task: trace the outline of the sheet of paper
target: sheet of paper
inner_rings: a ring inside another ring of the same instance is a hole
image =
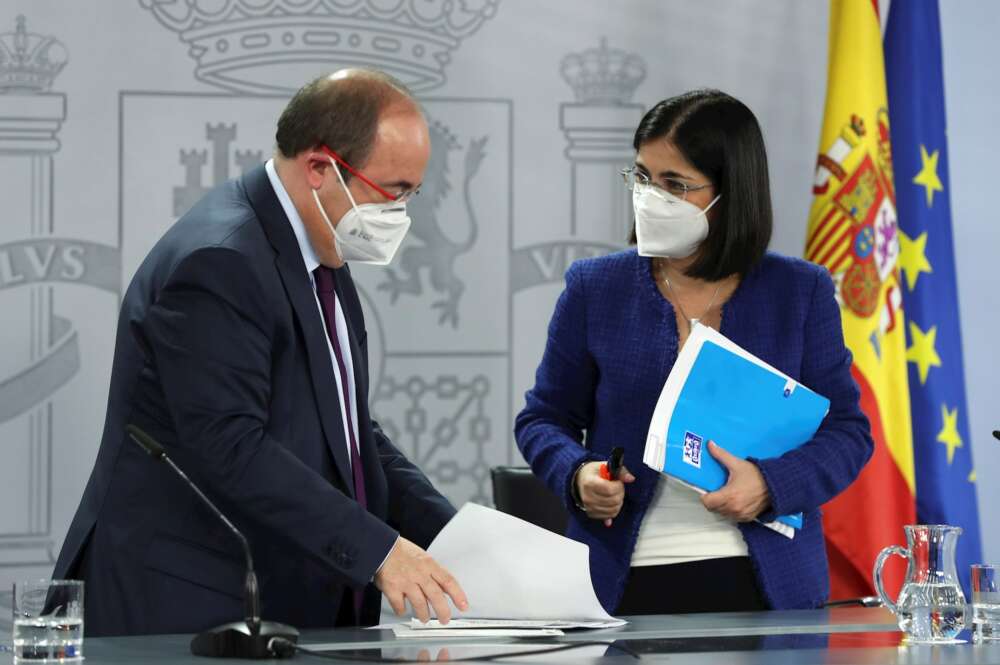
[[[411,643],[394,646],[390,643],[384,643],[380,646],[381,656],[386,662],[463,662],[473,659],[488,656],[498,663],[573,663],[590,662],[608,655],[621,655],[622,652],[614,648],[611,643],[579,645],[570,650],[559,650],[561,643],[552,641],[536,644],[513,643],[496,639],[484,639],[473,642],[465,640],[458,644]],[[523,655],[525,651],[536,651],[544,648],[546,651],[532,655]]]
[[[545,628],[494,628],[480,627],[463,629],[452,625],[431,628],[423,627],[417,630],[409,624],[401,623],[392,628],[395,638],[429,638],[452,637],[458,638],[501,637],[556,637],[565,635],[562,630]]]
[[[446,525],[428,549],[429,554],[454,575],[466,593],[470,607],[467,612],[454,614],[461,619],[500,620],[541,621],[547,626],[565,628],[581,627],[600,628],[619,626],[627,623],[609,615],[600,604],[593,589],[590,576],[588,547],[512,516],[483,506],[469,503]],[[502,622],[498,624],[484,622],[482,627],[511,627]]]
[[[484,628],[552,629],[595,628],[604,627],[605,621],[586,622],[570,621],[504,619],[452,619],[446,627],[434,618],[425,624],[414,618],[409,622],[409,627],[414,630],[429,630],[440,629],[463,630],[474,630]]]

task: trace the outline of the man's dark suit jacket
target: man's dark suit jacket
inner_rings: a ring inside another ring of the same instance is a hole
[[[213,190],[167,232],[145,259],[128,288],[120,314],[105,427],[96,463],[56,564],[54,577],[86,579],[85,621],[88,635],[193,632],[242,617],[243,557],[234,537],[165,464],[154,461],[126,437],[125,426],[133,422],[163,443],[169,454],[247,535],[254,555],[262,593],[263,617],[301,627],[333,626],[344,594],[365,587],[364,624],[377,621],[381,596],[370,582],[399,533],[426,548],[455,510],[385,436],[369,415],[366,333],[359,299],[347,267],[336,271],[337,294],[347,320],[357,388],[358,423],[369,510],[356,503],[332,362],[321,317],[295,235],[262,166]]]

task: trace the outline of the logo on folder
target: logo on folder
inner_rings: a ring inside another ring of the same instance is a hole
[[[701,469],[701,461],[703,441],[702,437],[686,430],[684,437],[683,454],[683,461],[688,464],[697,468]]]

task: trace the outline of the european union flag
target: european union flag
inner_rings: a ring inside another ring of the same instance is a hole
[[[968,426],[950,206],[940,26],[938,0],[922,0],[918,2],[892,2],[884,40],[885,63],[900,248],[899,264],[903,272],[902,293],[906,320],[908,373],[911,400],[918,522],[962,526],[958,554],[958,571],[968,598],[969,564],[981,561],[981,552],[974,469]]]

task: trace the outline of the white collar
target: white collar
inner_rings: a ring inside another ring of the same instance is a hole
[[[264,166],[271,184],[290,223],[298,243],[299,247],[307,272],[312,280],[313,271],[321,265],[308,237],[304,223],[279,177],[274,166],[274,159],[269,159]]]

